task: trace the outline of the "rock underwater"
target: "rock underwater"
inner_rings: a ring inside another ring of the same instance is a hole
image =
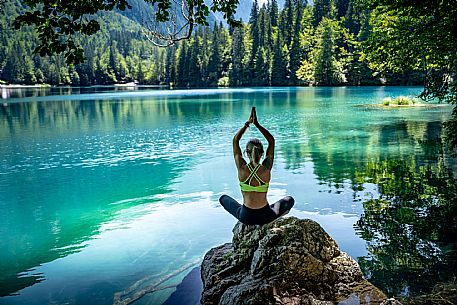
[[[217,304],[231,305],[284,304],[343,304],[401,304],[397,301],[386,297],[380,290],[364,279],[357,262],[339,249],[336,243],[323,229],[319,224],[312,220],[290,217],[282,218],[263,226],[249,226],[238,222],[233,229],[233,242],[214,248],[207,252],[202,263],[201,272],[204,288],[201,301],[202,305]]]

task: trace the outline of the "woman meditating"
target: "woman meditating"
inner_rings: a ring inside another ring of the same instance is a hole
[[[255,107],[253,107],[250,118],[240,130],[235,135],[233,139],[233,151],[244,202],[243,206],[228,195],[222,195],[219,200],[222,206],[231,214],[244,224],[251,225],[262,225],[270,222],[287,213],[294,206],[294,199],[288,196],[271,205],[268,204],[267,197],[267,193],[271,176],[271,170],[273,165],[275,140],[268,130],[258,123]],[[262,157],[264,153],[263,147],[259,139],[250,139],[247,144],[245,152],[249,159],[249,164],[244,160],[239,142],[242,136],[251,123],[255,125],[266,139],[268,143],[265,159],[260,163]]]

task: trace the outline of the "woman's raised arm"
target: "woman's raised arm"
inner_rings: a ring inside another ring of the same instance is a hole
[[[236,165],[237,168],[239,168],[243,165],[247,163],[246,162],[243,157],[239,142],[242,136],[245,132],[249,126],[251,122],[251,117],[244,125],[235,135],[233,139],[233,152]]]

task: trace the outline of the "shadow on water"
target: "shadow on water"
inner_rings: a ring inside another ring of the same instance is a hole
[[[453,171],[446,166],[446,158],[440,139],[421,142],[428,164],[419,162],[413,157],[368,163],[363,172],[358,173],[359,177],[363,176],[378,185],[379,197],[363,202],[364,213],[355,226],[357,233],[366,240],[369,253],[368,257],[359,257],[359,263],[366,276],[376,285],[390,295],[397,296],[415,296],[429,292],[438,282],[449,282],[456,278],[457,262],[457,181]]]

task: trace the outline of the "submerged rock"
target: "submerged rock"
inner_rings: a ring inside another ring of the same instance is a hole
[[[263,226],[250,226],[237,223],[233,230],[233,242],[211,249],[205,256],[201,269],[204,288],[201,301],[203,305],[216,304],[244,305],[265,304],[378,304],[400,304],[393,300],[389,300],[380,290],[364,279],[357,262],[339,249],[336,243],[322,228],[319,224],[310,219],[282,218]]]

